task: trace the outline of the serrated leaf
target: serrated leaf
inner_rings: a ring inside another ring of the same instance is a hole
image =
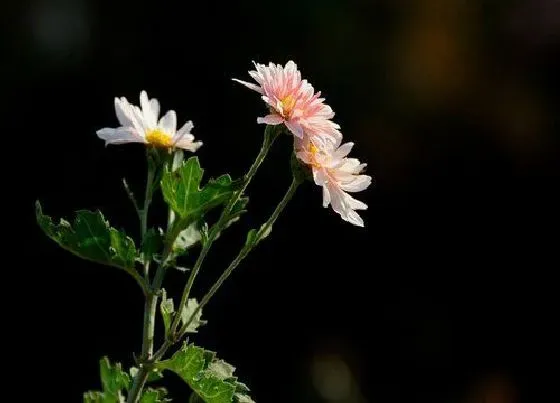
[[[211,179],[204,187],[200,187],[203,174],[203,170],[197,157],[191,157],[173,172],[168,170],[164,174],[161,183],[162,192],[165,200],[187,225],[195,221],[208,211],[228,201],[233,191],[238,187],[237,182],[232,182],[231,178],[228,174],[220,176],[216,179]]]
[[[226,362],[222,360],[216,360],[211,362],[208,368],[208,370],[220,379],[224,380],[232,377],[235,370],[235,367]]]
[[[160,229],[151,228],[146,232],[144,240],[142,244],[142,251],[145,261],[149,261],[157,255],[163,250],[164,240],[163,231]]]
[[[112,366],[107,357],[103,357],[100,361],[100,372],[103,389],[104,392],[109,392],[115,394],[124,389],[127,390],[131,385],[131,379],[128,373],[122,370],[120,362]]]
[[[251,400],[241,400],[248,398],[245,392],[249,389],[238,387],[239,382],[233,376],[234,368],[230,365],[221,360],[215,359],[215,353],[203,349],[192,344],[185,343],[180,350],[175,353],[171,359],[156,364],[159,368],[170,370],[178,374],[205,403],[230,403],[246,401],[251,403]]]
[[[103,357],[100,361],[100,374],[102,386],[102,392],[98,391],[91,391],[84,393],[83,399],[85,403],[119,403],[124,402],[123,390],[128,390],[131,385],[131,378],[129,374],[122,370],[121,365],[118,363],[112,366],[107,357]]]
[[[172,400],[166,398],[167,394],[167,390],[163,388],[159,388],[155,389],[151,388],[146,388],[141,396],[140,403],[159,403],[168,402]]]
[[[160,305],[160,309],[164,324],[165,331],[165,335],[167,336],[171,326],[173,319],[173,315],[175,311],[174,304],[172,299],[167,297],[165,289],[162,289],[162,299]]]
[[[181,320],[183,324],[190,320],[191,317],[198,307],[199,305],[195,298],[189,298],[186,305],[183,309],[181,313]],[[202,309],[200,309],[195,316],[188,326],[186,330],[187,333],[197,333],[199,327],[207,323],[205,322],[207,321],[201,320],[202,314]]]
[[[41,206],[37,201],[36,206],[36,217],[39,225],[46,235],[59,244],[63,248],[84,259],[112,266],[129,269],[133,269],[137,253],[134,241],[123,232],[109,226],[108,222],[99,211],[94,212],[82,210],[77,212],[73,225],[62,218],[58,224],[54,223],[51,217],[43,214]]]

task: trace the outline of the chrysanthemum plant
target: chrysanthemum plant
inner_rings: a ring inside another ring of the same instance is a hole
[[[134,354],[134,366],[127,370],[105,357],[100,360],[101,390],[85,392],[84,402],[135,402],[150,403],[170,401],[161,381],[166,372],[174,372],[192,389],[191,400],[210,403],[253,402],[248,387],[235,376],[233,366],[218,358],[215,353],[194,344],[189,336],[206,322],[202,318],[202,310],[237,266],[270,233],[275,222],[300,185],[308,178],[323,188],[323,206],[330,205],[344,220],[358,226],[364,225],[356,210],[368,208],[365,204],[351,197],[348,193],[364,190],[371,182],[371,176],[360,174],[366,165],[348,156],[353,144],[343,144],[339,126],[332,121],[334,113],[309,83],[302,79],[296,65],[290,61],[284,66],[255,64],[256,70],[248,72],[256,83],[237,81],[260,94],[270,112],[256,121],[265,125],[263,146],[244,177],[233,179],[227,174],[203,181],[203,170],[196,156],[184,157],[184,151],[194,153],[203,143],[195,142],[190,121],[177,130],[176,113],[171,110],[160,119],[160,103],[155,99],[149,99],[145,91],[140,93],[140,107],[132,105],[124,98],[115,98],[115,108],[120,127],[99,129],[96,134],[108,144],[143,143],[146,147],[148,172],[143,199],[137,200],[124,181],[125,187],[139,218],[141,239],[135,241],[121,230],[113,229],[100,211],[78,211],[72,224],[62,218],[58,223],[43,213],[39,202],[36,207],[37,221],[45,234],[64,248],[81,258],[122,269],[136,281],[145,297],[142,348],[140,353]],[[239,253],[200,300],[190,293],[206,257],[219,236],[246,213],[248,205],[247,188],[276,139],[282,133],[293,136],[294,144],[291,165],[293,181],[269,218],[260,227],[249,231]],[[181,296],[175,300],[165,292],[164,283],[166,272],[178,267],[183,256],[195,245],[200,252],[189,273]],[[164,229],[151,226],[149,215],[152,199],[161,195],[168,206],[167,223],[163,223]],[[162,321],[164,332],[156,337],[155,330],[156,316]],[[217,209],[219,218],[210,223],[207,213]]]

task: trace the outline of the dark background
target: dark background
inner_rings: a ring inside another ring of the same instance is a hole
[[[254,122],[265,110],[257,95],[230,80],[231,76],[247,80],[252,61],[284,63],[292,58],[336,112],[347,140],[356,142],[354,155],[367,163],[377,185],[357,196],[368,203],[365,229],[355,228],[321,206],[321,190],[312,184],[302,187],[271,234],[234,274],[203,313],[211,321],[193,339],[235,365],[240,378],[249,385],[257,402],[437,402],[494,403],[540,401],[545,395],[556,345],[550,331],[557,318],[555,272],[558,267],[558,175],[560,4],[554,0],[484,1],[446,0],[175,2],[68,0],[3,1],[0,77],[2,104],[5,219],[6,236],[15,242],[6,252],[4,287],[9,292],[7,333],[14,336],[14,377],[25,380],[24,401],[80,401],[83,390],[99,388],[97,361],[104,354],[129,366],[141,342],[142,298],[134,282],[121,271],[84,262],[63,251],[41,234],[34,223],[33,202],[40,198],[47,214],[70,217],[75,209],[102,209],[113,225],[138,237],[137,222],[120,182],[125,176],[139,194],[146,170],[142,145],[104,147],[95,130],[116,125],[112,97],[125,96],[135,104],[142,88],[161,101],[163,110],[176,109],[180,123],[192,118],[195,136],[206,143],[198,154],[209,178],[226,172],[241,176],[258,150],[263,128]],[[244,232],[265,219],[290,182],[288,137],[278,143],[250,189],[250,215],[217,242],[195,288],[199,297],[229,262],[243,242]],[[165,288],[179,294],[183,274],[171,273]],[[186,401],[187,391],[178,381],[168,385],[177,401]]]

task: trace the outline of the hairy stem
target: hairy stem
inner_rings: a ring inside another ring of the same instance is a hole
[[[279,133],[279,129],[274,126],[267,126],[265,130],[264,140],[260,151],[245,177],[241,188],[234,193],[223,210],[217,223],[212,228],[193,267],[186,285],[183,291],[182,297],[177,312],[174,317],[170,332],[171,337],[175,337],[175,333],[179,324],[182,310],[186,303],[195,280],[204,260],[217,236],[223,229],[229,220],[231,211],[234,206],[238,201],[248,186],[255,175],[258,169],[264,160]]]

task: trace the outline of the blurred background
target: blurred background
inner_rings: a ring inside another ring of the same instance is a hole
[[[233,77],[247,79],[252,60],[262,63],[296,61],[304,76],[325,95],[347,140],[356,143],[353,155],[368,163],[377,185],[357,196],[368,204],[365,229],[355,228],[321,206],[321,190],[312,184],[304,186],[278,222],[272,234],[235,272],[204,312],[210,321],[193,339],[235,365],[240,378],[249,385],[257,402],[395,403],[400,402],[465,403],[540,402],[554,382],[547,368],[556,350],[551,330],[558,315],[554,270],[558,268],[558,180],[560,29],[559,0],[340,0],[211,2],[116,0],[3,0],[0,7],[2,56],[0,66],[4,128],[4,198],[9,204],[4,225],[21,224],[13,234],[15,265],[6,264],[5,288],[10,296],[7,328],[20,348],[9,349],[19,356],[13,376],[28,363],[35,367],[23,401],[77,402],[85,390],[99,388],[98,359],[104,354],[129,366],[141,343],[142,297],[133,281],[122,272],[81,261],[62,250],[40,233],[34,221],[33,200],[40,199],[47,214],[70,217],[75,209],[102,209],[111,223],[138,237],[136,218],[120,182],[124,176],[139,194],[146,173],[142,145],[104,147],[95,130],[116,125],[112,97],[123,96],[136,103],[140,89],[159,99],[164,110],[176,109],[179,121],[194,120],[193,134],[205,144],[198,154],[208,177],[227,172],[242,176],[259,149],[263,127],[255,123],[265,108],[256,94],[229,80]],[[245,231],[266,219],[290,182],[290,139],[280,140],[250,189],[250,214],[217,243],[194,289],[199,297],[242,246]],[[186,401],[189,392],[180,382],[167,384],[176,401]],[[165,288],[177,295],[185,274],[171,273]],[[154,215],[153,226],[164,216]]]

